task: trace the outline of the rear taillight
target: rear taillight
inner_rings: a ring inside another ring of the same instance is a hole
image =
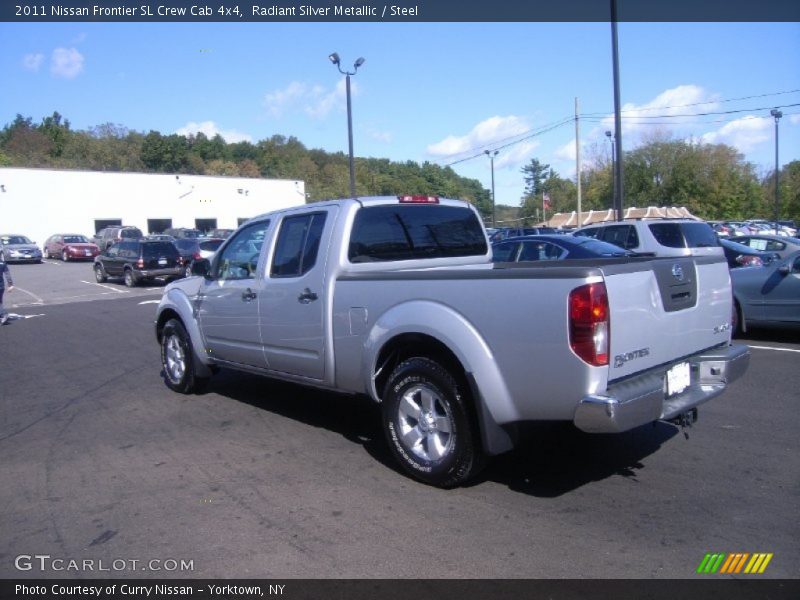
[[[142,269],[144,269],[145,265],[144,261],[141,257],[137,262],[137,268]]]
[[[763,262],[761,258],[757,256],[749,255],[740,255],[736,257],[735,261],[739,264],[743,266],[763,266]]]
[[[609,323],[609,308],[606,288],[604,283],[585,284],[571,291],[569,297],[569,325],[570,343],[573,350],[581,359],[593,366],[603,366],[608,365],[610,328]]]
[[[193,257],[194,260],[200,260],[202,257],[203,256],[199,253],[201,252],[194,252]]]

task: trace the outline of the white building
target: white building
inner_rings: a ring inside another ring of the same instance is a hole
[[[244,221],[259,214],[305,203],[305,181],[189,175],[128,173],[18,168],[0,168],[0,232],[25,235],[41,246],[49,236],[58,233],[78,233],[90,237],[103,227],[120,224],[137,226],[145,233],[158,233],[170,227],[186,227],[207,230],[215,228],[235,228]]]

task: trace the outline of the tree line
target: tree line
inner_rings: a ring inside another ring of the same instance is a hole
[[[86,130],[73,130],[69,121],[56,111],[38,123],[19,114],[0,131],[0,166],[39,167],[128,172],[168,173],[304,180],[309,201],[349,196],[349,158],[342,152],[331,153],[320,149],[310,149],[293,136],[278,135],[253,143],[247,141],[228,143],[220,136],[163,134],[154,130],[143,134],[109,122]],[[775,182],[773,171],[762,174],[735,149],[723,144],[710,144],[655,135],[624,155],[624,206],[685,206],[691,213],[706,219],[772,218],[774,214]],[[356,190],[362,195],[422,194],[465,199],[473,203],[487,220],[491,217],[491,194],[480,181],[460,176],[449,167],[411,161],[397,162],[386,159],[355,157]],[[541,218],[543,194],[550,200],[547,214],[576,210],[577,188],[575,180],[562,177],[553,169],[535,158],[520,171],[526,188],[518,206],[497,206],[497,221],[533,222]],[[605,147],[597,145],[588,150],[581,176],[582,210],[604,210],[613,206],[613,180],[611,159]],[[800,221],[800,161],[793,161],[780,168],[780,218]]]
[[[675,139],[663,134],[657,134],[635,149],[623,153],[623,183],[624,207],[671,206],[686,207],[692,214],[707,220],[737,220],[758,218],[773,219],[775,212],[775,170],[759,175],[755,166],[733,147],[723,144],[708,144],[690,140]],[[549,214],[576,210],[577,188],[575,180],[563,178],[547,164],[533,158],[522,170],[525,187],[520,216],[534,220],[541,213],[543,195],[549,198]],[[607,209],[613,207],[613,165],[610,157],[601,146],[591,147],[586,158],[588,165],[581,173],[582,211]],[[779,171],[779,219],[800,222],[800,161],[795,160],[782,166]]]
[[[295,137],[278,135],[253,143],[247,141],[228,143],[218,134],[210,138],[202,133],[187,136],[175,134],[165,135],[156,131],[141,133],[110,123],[84,130],[73,130],[69,121],[56,112],[37,123],[19,114],[0,131],[0,166],[61,168],[103,171],[186,174],[304,180],[309,201],[347,197],[349,193],[349,171],[348,156],[342,152],[331,153],[318,149],[309,149]],[[396,162],[385,159],[355,157],[356,189],[360,195],[386,195],[421,194],[464,199],[473,203],[484,215],[491,212],[491,195],[478,180],[462,177],[450,168],[426,162]]]

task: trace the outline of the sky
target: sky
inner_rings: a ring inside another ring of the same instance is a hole
[[[580,141],[583,164],[611,149],[605,130],[613,130],[613,94],[611,24],[601,23],[4,23],[0,23],[0,126],[12,122],[17,112],[38,122],[58,110],[78,131],[109,122],[142,132],[220,134],[229,142],[262,140],[277,134],[296,137],[307,147],[347,153],[345,82],[327,55],[337,51],[346,70],[361,56],[366,60],[351,79],[355,156],[451,165],[456,172],[491,187],[490,161],[483,151],[499,149],[494,165],[497,204],[518,205],[525,189],[521,168],[535,158],[565,177],[575,178],[575,98],[580,105]],[[769,109],[780,106],[784,116],[779,123],[780,165],[800,159],[800,23],[619,23],[618,30],[624,150],[632,150],[655,135],[733,145],[764,175],[775,165],[775,125]]]

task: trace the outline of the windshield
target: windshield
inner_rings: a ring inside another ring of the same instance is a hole
[[[22,244],[32,244],[31,240],[24,236],[4,236],[1,238],[3,245]]]

